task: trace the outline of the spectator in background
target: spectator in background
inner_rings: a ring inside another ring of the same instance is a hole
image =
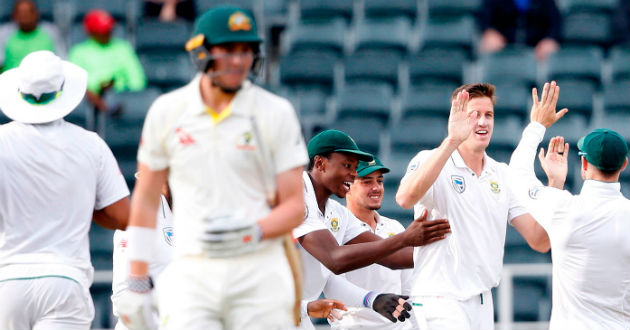
[[[528,46],[535,47],[536,56],[538,60],[544,60],[552,53],[559,49],[559,39],[561,31],[561,16],[554,0],[484,0],[480,23],[483,33],[481,41],[481,52],[495,52],[501,50],[508,44],[523,44]]]
[[[146,78],[141,64],[131,44],[125,40],[111,36],[115,23],[113,18],[107,11],[96,9],[87,13],[83,21],[84,29],[90,38],[72,47],[69,54],[69,60],[89,72],[88,81],[87,99],[98,111],[113,113],[120,111],[120,107],[108,106],[104,100],[104,95],[108,90],[123,91],[127,90],[134,91],[145,89],[146,83]]]
[[[2,71],[17,67],[23,58],[28,54],[34,51],[41,50],[48,50],[53,52],[64,59],[66,55],[66,50],[60,34],[57,28],[53,25],[49,23],[39,23],[39,13],[35,3],[31,0],[17,0],[14,4],[12,17],[13,21],[0,27],[0,60]]]
[[[193,21],[196,17],[196,9],[194,0],[144,0],[144,16],[152,18],[158,17],[160,21],[171,22],[179,18],[189,21]]]

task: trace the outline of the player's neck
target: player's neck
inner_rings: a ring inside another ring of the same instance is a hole
[[[210,79],[204,75],[201,79],[200,84],[200,90],[203,103],[211,109],[217,114],[221,113],[224,109],[228,107],[230,103],[236,95],[235,93],[225,93],[222,89],[218,87],[213,85],[211,79]]]
[[[377,216],[376,212],[370,209],[363,207],[361,207],[347,200],[347,206],[350,211],[359,219],[367,224],[374,230],[375,230],[377,222]]]
[[[463,145],[459,145],[461,146],[457,149],[464,162],[469,168],[475,172],[477,176],[481,175],[483,169],[484,163],[485,150],[474,150]]]
[[[332,193],[332,192],[325,187],[317,178],[317,174],[312,172],[307,172],[311,180],[315,194],[319,210],[325,215],[325,205]]]

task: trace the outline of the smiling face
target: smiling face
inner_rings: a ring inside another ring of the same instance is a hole
[[[384,191],[383,179],[383,174],[381,170],[378,170],[359,178],[356,178],[350,189],[350,191],[347,195],[346,198],[349,204],[352,203],[363,209],[373,210],[377,210],[381,208]]]
[[[475,97],[468,102],[467,108],[467,112],[470,113],[474,111],[478,112],[479,116],[472,133],[462,144],[465,148],[476,151],[484,151],[489,145],[493,130],[494,124],[494,105],[490,97],[480,96],[482,97]]]
[[[321,173],[322,184],[333,194],[340,198],[344,198],[350,189],[351,184],[352,184],[357,176],[356,169],[358,165],[358,159],[356,155],[347,153],[332,152],[328,158],[323,157],[318,169]]]

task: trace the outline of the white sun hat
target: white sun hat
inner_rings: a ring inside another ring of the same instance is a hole
[[[18,122],[29,123],[33,124],[50,122],[62,118],[70,113],[81,101],[86,93],[88,72],[74,64],[62,60],[51,51],[37,51],[29,54],[23,59],[18,67],[7,71],[0,76],[0,109],[7,117]]]

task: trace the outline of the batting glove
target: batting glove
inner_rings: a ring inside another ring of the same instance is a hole
[[[379,294],[377,295],[370,291],[366,297],[364,304],[370,304],[365,307],[370,307],[375,311],[391,321],[391,322],[395,323],[397,320],[403,322],[410,317],[409,311],[413,308],[411,306],[406,300],[410,297],[393,294]],[[373,296],[377,296],[372,299]]]
[[[120,294],[114,302],[117,311],[120,318],[127,328],[131,330],[158,330],[157,319],[153,316],[155,308],[153,302],[152,291],[153,285],[151,279],[147,276],[136,277],[131,275],[128,281],[128,289],[120,293]]]

